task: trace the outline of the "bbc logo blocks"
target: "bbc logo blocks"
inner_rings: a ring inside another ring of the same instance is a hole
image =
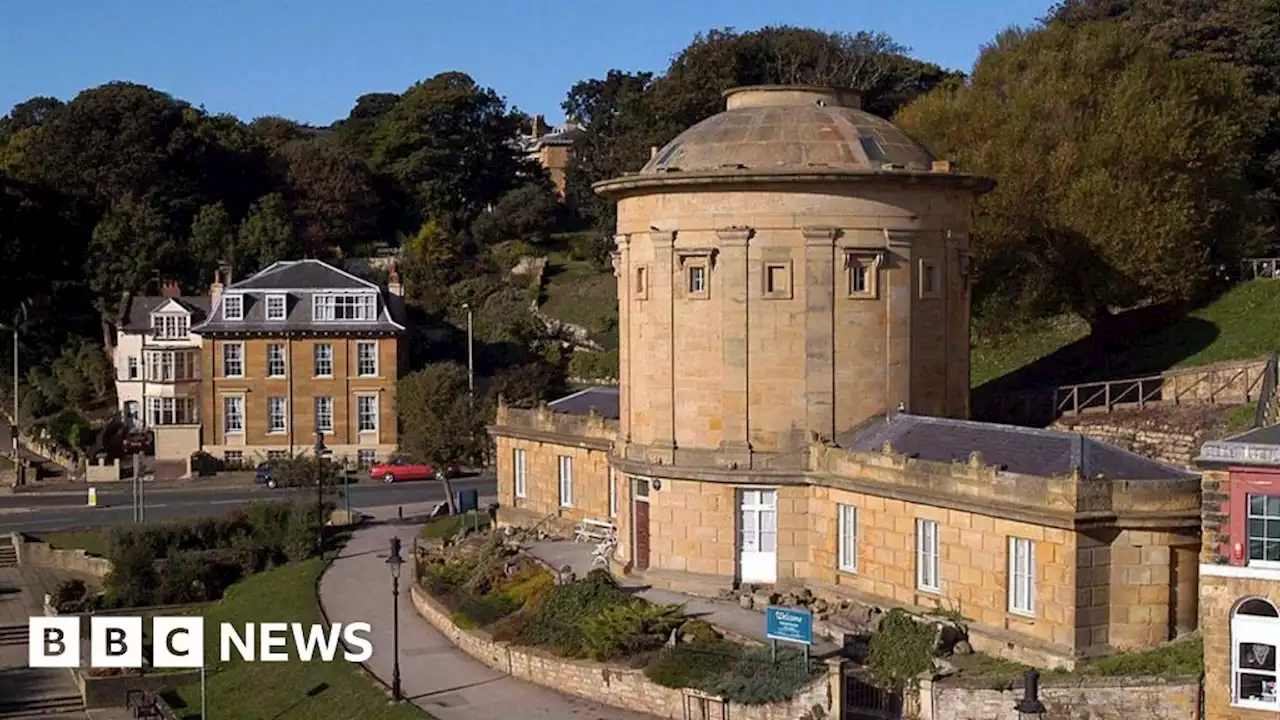
[[[89,620],[89,667],[114,668],[141,668],[143,664],[144,629],[142,617],[114,616],[91,616]],[[84,659],[81,646],[81,617],[31,617],[29,621],[29,667],[81,667]],[[152,621],[152,665],[157,668],[199,668],[203,663],[204,621],[199,617],[154,617]]]

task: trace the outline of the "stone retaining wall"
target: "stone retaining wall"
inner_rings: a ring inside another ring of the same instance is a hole
[[[89,554],[80,549],[64,550],[54,549],[47,543],[26,540],[21,534],[15,532],[12,536],[20,565],[26,565],[55,568],[92,575],[103,579],[112,569],[112,563],[105,558]]]
[[[1201,685],[1198,677],[1152,678],[1112,678],[1090,677],[1062,680],[1049,677],[1041,680],[1040,697],[1047,710],[1044,717],[1056,720],[1196,720],[1199,716]],[[1019,681],[1010,689],[996,689],[992,687],[1000,681],[987,678],[949,678],[922,685],[920,720],[1020,720],[1020,714],[1013,708],[1024,692]]]
[[[668,688],[649,681],[642,671],[592,662],[559,658],[532,648],[518,647],[492,640],[486,632],[459,629],[452,621],[448,612],[419,586],[413,585],[410,595],[417,612],[455,645],[472,657],[490,667],[519,679],[592,701],[671,719],[685,719],[685,695],[702,696],[695,691]],[[756,706],[735,705],[728,713],[735,720],[790,720],[817,715],[812,712],[816,706],[828,717],[839,716],[833,699],[839,697],[840,670],[836,665],[830,676],[817,681],[789,701]]]
[[[1116,445],[1137,454],[1187,468],[1194,468],[1193,461],[1203,444],[1221,435],[1218,424],[1204,422],[1176,423],[1154,413],[1125,412],[1107,416],[1083,416],[1061,419],[1052,424],[1052,429],[1075,433]]]
[[[158,692],[166,688],[181,686],[198,680],[201,672],[197,669],[130,676],[110,676],[96,677],[87,675],[78,670],[72,671],[87,709],[126,707],[129,691],[140,690],[148,692]]]

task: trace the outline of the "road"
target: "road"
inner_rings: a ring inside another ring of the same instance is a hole
[[[12,531],[28,532],[60,530],[132,521],[132,491],[129,483],[122,486],[98,490],[98,507],[87,507],[86,491],[36,492],[0,497],[0,534]],[[304,488],[270,490],[264,487],[200,488],[187,486],[148,489],[146,493],[146,516],[147,520],[219,515],[254,501],[288,498],[312,499],[315,491]],[[445,496],[443,485],[436,481],[409,482],[388,484],[366,482],[351,485],[351,508],[362,509],[443,501]],[[454,492],[476,488],[482,498],[496,494],[496,482],[492,474],[452,480]]]

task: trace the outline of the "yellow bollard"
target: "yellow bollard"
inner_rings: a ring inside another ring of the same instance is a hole
[[[92,487],[89,487],[88,490],[87,507],[96,507],[98,503],[97,504],[97,499],[96,488]]]

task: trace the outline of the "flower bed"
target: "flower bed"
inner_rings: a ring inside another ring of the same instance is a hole
[[[775,663],[767,648],[746,648],[723,637],[710,624],[686,616],[680,606],[649,603],[619,585],[605,572],[598,569],[579,581],[557,584],[555,575],[494,535],[430,556],[420,570],[421,584],[414,587],[414,601],[420,613],[465,651],[493,667],[531,681],[597,701],[672,717],[683,717],[684,694],[713,697],[740,706],[734,717],[770,718],[799,717],[818,705],[827,711],[826,666],[820,662],[806,663],[799,653],[781,650]]]

